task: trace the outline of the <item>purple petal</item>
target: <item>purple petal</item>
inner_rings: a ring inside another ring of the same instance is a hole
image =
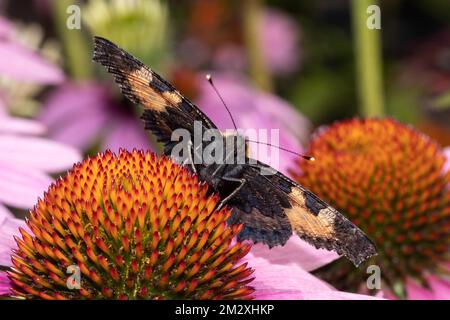
[[[407,297],[410,300],[433,300],[434,298],[433,292],[419,285],[415,280],[411,279],[407,279],[405,285],[406,289]]]
[[[0,220],[1,222],[4,217],[13,217],[13,215],[6,207],[1,204],[0,205]]]
[[[28,231],[30,231],[26,225],[24,220],[7,217],[0,217],[0,265],[7,266],[11,266],[11,249],[16,247],[16,243],[14,239],[14,235],[19,235],[19,227],[21,227]]]
[[[76,149],[47,139],[34,137],[27,137],[7,135],[0,135],[0,150],[3,150],[0,154],[0,161],[4,163],[12,163],[16,166],[23,166],[42,170],[46,172],[60,172],[72,167],[74,163],[81,161],[81,155]]]
[[[273,294],[286,296],[291,295],[299,299],[305,299],[303,292],[328,291],[334,290],[330,286],[312,275],[298,266],[292,265],[287,266],[285,265],[272,264],[265,259],[253,256],[251,252],[245,257],[251,267],[255,269],[254,275],[255,279],[252,283],[252,285],[255,289],[255,298],[260,299],[266,298]]]
[[[43,110],[39,117],[42,122],[48,126],[50,137],[57,141],[62,142],[81,149],[86,149],[96,140],[111,116],[111,108],[112,103],[109,91],[106,87],[93,83],[72,84],[68,83],[51,93],[45,101]]]
[[[255,269],[254,274],[255,278],[251,285],[256,289],[254,295],[256,299],[374,299],[372,297],[361,295],[349,294],[337,291],[327,283],[315,277],[303,269],[295,265],[283,265],[273,264],[262,258],[256,257],[251,252],[245,258],[251,267]]]
[[[450,300],[450,283],[449,279],[445,279],[445,278],[434,275],[430,275],[426,277],[426,278],[428,285],[429,285],[434,296],[433,298],[437,300]]]
[[[0,161],[0,202],[10,206],[25,209],[29,209],[36,203],[39,196],[42,196],[43,192],[47,189],[53,179],[37,170],[30,168]]]
[[[65,83],[54,90],[45,98],[43,110],[39,117],[41,121],[49,125],[55,125],[64,120],[65,119],[77,118],[80,114],[88,116],[91,111],[98,109],[105,111],[107,111],[102,108],[107,107],[107,103],[110,95],[108,88],[102,85],[90,82],[78,83],[70,83]]]
[[[333,261],[339,257],[336,253],[322,249],[317,249],[299,238],[293,235],[283,247],[276,247],[269,249],[266,245],[260,244],[255,244],[252,246],[251,253],[256,257],[264,259],[269,263],[278,265],[293,266],[297,266],[307,271],[315,270]]]
[[[0,40],[0,62],[0,74],[8,76],[20,81],[29,82],[37,82],[43,84],[58,84],[62,82],[64,78],[62,71],[57,67],[46,61],[38,55],[18,44],[7,41],[3,40]]]
[[[115,124],[111,126],[111,130],[109,132],[106,136],[102,148],[104,150],[108,149],[114,152],[118,152],[120,148],[125,149],[130,151],[134,149],[143,150],[149,150],[150,148],[149,138],[140,123],[133,118],[129,117],[124,117],[124,119],[118,119]]]
[[[33,120],[24,119],[12,117],[4,117],[0,116],[0,133],[13,133],[22,134],[39,135],[45,133],[46,129],[45,126],[38,122]]]
[[[3,295],[7,295],[10,293],[10,289],[11,285],[10,281],[6,273],[0,271],[0,296]]]
[[[338,291],[322,291],[320,292],[311,292],[304,295],[306,296],[305,300],[383,300],[381,297],[373,296],[358,294],[344,292]]]
[[[0,210],[0,265],[5,266],[11,266],[11,257],[12,249],[17,247],[14,238],[15,235],[19,235],[19,227],[21,227],[28,231],[29,231],[28,227],[25,224],[25,220],[16,219],[9,216],[3,215]],[[0,272],[0,295],[4,295],[9,294],[10,285],[11,285],[6,273],[4,272]],[[0,204],[0,209],[2,207]]]

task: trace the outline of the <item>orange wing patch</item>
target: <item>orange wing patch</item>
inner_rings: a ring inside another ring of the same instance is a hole
[[[103,38],[95,37],[93,60],[99,62],[106,67],[108,71],[114,75],[115,79],[124,95],[134,103],[140,103],[144,108],[158,112],[166,111],[167,106],[177,107],[181,103],[182,99],[180,95],[172,90],[158,79],[152,70],[131,55],[121,49],[111,42]]]
[[[290,201],[293,208],[286,209],[285,212],[289,220],[294,231],[301,236],[305,236],[313,238],[326,238],[332,240],[334,237],[334,233],[333,222],[336,215],[328,208],[323,209],[316,215],[310,212],[307,208],[305,201],[305,195],[300,189],[294,188],[290,194],[291,199],[296,201]]]
[[[175,106],[179,105],[182,101],[181,95],[174,91],[166,91],[162,93],[163,97],[172,105]]]

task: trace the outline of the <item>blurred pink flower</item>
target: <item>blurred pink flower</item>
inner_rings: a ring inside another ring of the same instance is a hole
[[[97,142],[101,141],[100,150],[109,149],[115,153],[121,148],[130,150],[134,148],[148,150],[150,143],[148,137],[143,128],[142,124],[137,121],[130,110],[116,102],[109,87],[92,82],[79,84],[71,83],[66,83],[50,93],[44,104],[43,110],[38,118],[49,127],[49,136],[56,140],[84,150],[90,147]]]
[[[297,23],[289,16],[280,11],[270,9],[265,11],[262,33],[263,54],[270,70],[275,74],[289,74],[295,71],[299,66],[301,57],[300,44],[300,32]]]
[[[68,168],[81,159],[80,153],[75,149],[41,137],[33,136],[43,132],[44,128],[39,123],[34,121],[15,118],[0,114],[0,205],[5,204],[14,207],[25,209],[29,208],[36,203],[37,197],[46,189],[53,179],[47,174],[59,172]]]
[[[8,116],[7,106],[4,95],[0,93],[0,205],[4,211],[3,204],[19,208],[26,209],[34,205],[38,197],[48,186],[53,179],[47,174],[59,172],[68,168],[81,159],[80,153],[72,148],[38,136],[45,132],[45,128],[40,122]],[[23,82],[37,82],[41,84],[56,84],[62,81],[64,77],[60,69],[44,61],[41,57],[18,44],[14,40],[14,31],[9,22],[0,17],[0,75],[10,77]]]
[[[7,76],[19,81],[28,82],[37,82],[41,84],[56,84],[60,83],[64,80],[64,76],[62,72],[58,67],[43,59],[42,57],[15,41],[14,30],[10,23],[0,16],[0,76]]]
[[[279,146],[297,152],[303,152],[299,141],[306,141],[310,130],[310,122],[298,112],[287,102],[276,96],[261,92],[254,88],[241,78],[235,75],[213,74],[215,84],[228,106],[239,129],[279,129]],[[222,131],[233,128],[232,122],[225,108],[207,81],[199,78],[199,94],[197,100],[198,105]],[[292,165],[297,156],[287,152],[268,147],[267,155],[274,154],[271,152],[279,152],[279,170],[287,175],[287,167]],[[268,164],[272,164],[269,157],[260,154],[257,159]],[[261,150],[262,146],[250,142],[250,151]],[[270,141],[270,131],[266,142],[278,144]]]
[[[262,22],[261,35],[262,54],[265,61],[270,72],[275,75],[288,75],[294,72],[299,68],[302,56],[301,57],[300,31],[296,22],[288,15],[280,11],[272,9],[267,9],[264,13]],[[225,43],[215,51],[212,58],[213,66],[220,70],[242,72],[248,64],[247,56],[245,48],[241,45],[230,43]],[[202,46],[201,43],[190,44],[197,47]]]

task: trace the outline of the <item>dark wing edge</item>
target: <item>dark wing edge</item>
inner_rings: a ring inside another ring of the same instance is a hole
[[[151,130],[164,145],[164,153],[168,155],[176,142],[171,141],[171,136],[173,131],[180,128],[186,129],[193,134],[194,121],[200,121],[203,127],[207,129],[216,128],[212,121],[197,107],[191,102],[177,91],[172,85],[133,56],[110,41],[106,39],[96,36],[94,39],[93,61],[98,62],[105,67],[114,77],[123,94],[133,103],[140,104],[144,107],[144,112],[142,116],[146,129]]]
[[[277,205],[281,206],[284,216],[289,223],[293,231],[302,239],[316,247],[333,251],[348,258],[356,266],[377,253],[374,243],[367,237],[365,233],[339,212],[310,191],[279,172],[272,175],[261,175],[259,169],[268,167],[264,164],[258,163],[258,168],[249,166],[245,175],[247,180],[253,180],[248,190],[244,191],[244,194],[266,194],[266,204],[270,202],[269,211],[261,206],[256,209],[267,218],[271,217],[278,221],[283,221],[283,217],[280,217],[274,209]],[[276,245],[283,245],[287,240],[285,231],[283,240],[275,236],[278,231],[272,228],[266,229],[266,233],[272,229],[269,236],[261,237],[262,233],[254,232],[251,225],[246,230],[247,220],[249,215],[241,212],[240,216],[235,217],[233,223],[244,223],[241,239],[245,239],[262,241],[270,247]],[[263,190],[263,184],[270,184],[272,190],[271,194]],[[286,198],[280,197],[279,192],[274,190],[281,190]]]

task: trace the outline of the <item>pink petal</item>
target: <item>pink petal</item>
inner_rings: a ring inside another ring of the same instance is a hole
[[[1,222],[4,217],[13,217],[13,215],[6,207],[1,204],[0,205],[0,220]]]
[[[383,300],[381,297],[373,296],[358,294],[344,292],[338,291],[322,291],[320,292],[311,292],[304,295],[306,296],[305,300]]]
[[[110,96],[109,89],[102,85],[90,82],[78,83],[72,83],[65,83],[54,90],[46,97],[43,110],[39,117],[41,121],[50,126],[59,124],[63,121],[77,118],[81,115],[89,116],[90,112],[100,108],[103,112],[106,103]]]
[[[13,236],[19,235],[19,227],[21,227],[28,231],[30,231],[26,225],[24,220],[7,217],[0,217],[0,265],[7,266],[11,266],[11,249],[16,247],[16,243]]]
[[[274,265],[261,258],[257,258],[249,254],[246,258],[248,259],[249,265],[255,269],[254,275],[255,279],[252,283],[252,285],[256,290],[254,295],[256,299],[269,299],[273,295],[294,296],[299,299],[306,299],[304,293],[320,291],[330,291],[333,289],[324,282],[316,278],[306,271],[296,266],[292,266]]]
[[[8,76],[20,81],[29,82],[36,82],[44,84],[57,84],[62,82],[64,78],[62,71],[57,67],[46,61],[38,55],[18,44],[3,40],[4,41],[0,41],[0,74]]]
[[[102,132],[109,119],[107,115],[103,113],[94,112],[78,118],[71,118],[65,127],[54,128],[50,133],[50,137],[54,140],[74,147],[80,149],[85,150],[88,148],[99,139]]]
[[[81,160],[81,155],[76,149],[47,139],[34,137],[27,137],[7,135],[0,135],[0,150],[3,150],[0,154],[0,161],[7,163],[12,163],[18,166],[30,167],[31,168],[40,169],[46,172],[59,172],[71,168],[73,164]]]
[[[19,227],[21,227],[28,231],[29,231],[28,227],[25,224],[25,220],[16,219],[9,216],[5,216],[0,213],[0,265],[5,266],[11,266],[11,258],[12,248],[16,248],[16,243],[14,239],[14,235],[19,235]],[[0,295],[4,295],[9,294],[10,282],[6,274],[6,273],[0,271]]]
[[[130,151],[134,149],[143,150],[150,150],[150,141],[145,131],[140,123],[136,119],[129,117],[124,117],[124,119],[118,119],[115,124],[113,124],[102,145],[102,150],[108,149],[112,151],[117,153],[120,148],[125,149]]]
[[[439,277],[435,275],[430,275],[426,277],[427,282],[428,282],[429,287],[430,286],[434,296],[434,299],[439,300],[450,300],[450,282],[449,280],[442,277]]]
[[[273,264],[263,258],[257,257],[251,252],[243,259],[255,270],[253,274],[255,278],[251,284],[256,290],[254,294],[256,299],[377,299],[370,296],[351,294],[337,291],[327,283],[315,277],[295,264],[286,265],[278,264]]]
[[[48,187],[52,181],[52,178],[35,169],[4,162],[0,161],[0,202],[1,202],[10,206],[25,209],[30,209],[37,201],[38,197],[42,196],[43,193]]]
[[[9,278],[8,278],[6,273],[0,271],[0,296],[3,295],[7,295],[10,293],[10,289],[11,285]]]
[[[406,286],[405,284],[407,297],[410,300],[433,300],[434,298],[433,292],[419,285],[415,280],[411,279],[407,279],[406,282]]]
[[[45,126],[40,123],[36,121],[25,119],[10,117],[0,117],[0,133],[14,133],[23,134],[38,135],[43,134],[46,130]]]
[[[256,257],[263,259],[272,264],[288,266],[297,266],[307,271],[314,270],[327,264],[340,257],[336,253],[322,249],[317,249],[311,245],[310,245],[296,236],[292,236],[283,247],[278,246],[270,249],[265,245],[261,244],[256,244],[252,246],[251,253]]]
[[[110,108],[112,103],[109,91],[103,86],[93,83],[84,83],[80,84],[66,84],[49,95],[44,105],[44,107],[39,119],[49,127],[49,134],[54,140],[68,144],[81,149],[85,149],[92,145],[101,133],[111,117],[110,111],[115,107]]]

